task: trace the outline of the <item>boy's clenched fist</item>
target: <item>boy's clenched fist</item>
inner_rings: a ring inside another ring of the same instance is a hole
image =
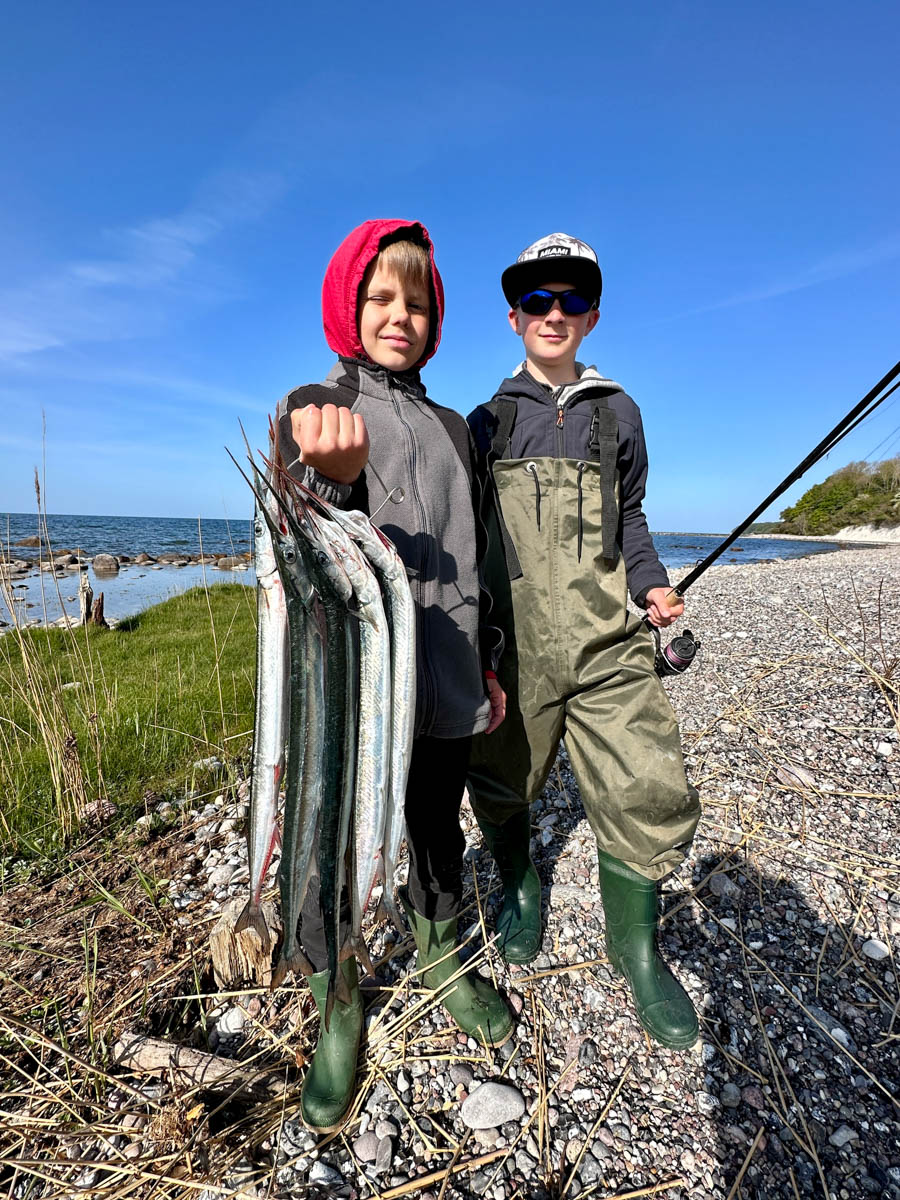
[[[292,435],[300,450],[302,462],[324,476],[339,483],[350,484],[356,480],[368,461],[369,453],[369,437],[362,416],[351,412],[349,408],[326,404],[320,408],[315,405],[308,405],[291,413]]]

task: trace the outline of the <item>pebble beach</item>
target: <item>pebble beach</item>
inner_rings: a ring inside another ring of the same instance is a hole
[[[661,947],[701,1014],[701,1041],[692,1051],[670,1052],[650,1042],[636,1021],[628,994],[607,964],[593,839],[563,750],[533,816],[533,852],[544,886],[545,935],[541,956],[526,968],[508,968],[488,944],[498,884],[467,804],[462,815],[467,838],[466,910],[459,924],[472,969],[494,977],[518,1015],[514,1037],[495,1051],[461,1035],[418,987],[412,939],[384,923],[367,931],[378,977],[366,981],[366,1039],[360,1059],[358,1100],[342,1132],[319,1140],[297,1120],[298,1080],[316,1031],[305,983],[216,994],[205,977],[201,1019],[189,1037],[219,1058],[245,1060],[288,1081],[278,1104],[209,1121],[189,1178],[193,1197],[394,1197],[553,1200],[565,1196],[659,1196],[697,1200],[791,1197],[900,1197],[900,728],[900,641],[890,604],[900,589],[900,547],[880,547],[785,561],[712,567],[689,593],[685,622],[702,643],[690,672],[665,684],[681,724],[688,774],[703,796],[703,815],[690,857],[662,887]],[[132,836],[135,855],[167,849],[168,878],[158,880],[163,931],[136,941],[127,966],[145,996],[178,1009],[159,939],[166,938],[168,961],[203,959],[209,931],[225,904],[244,895],[247,877],[245,824],[249,786],[246,778],[201,801],[149,802]],[[98,1194],[112,1187],[125,1156],[152,1176],[166,1144],[161,1114],[184,1109],[176,1084],[120,1072],[121,1082],[104,1094],[103,1136],[28,1133],[28,1157],[71,1158],[73,1165],[53,1174],[66,1195]],[[145,1006],[143,1013],[117,1010],[116,1025],[153,1033],[176,1027]],[[11,1196],[61,1194],[25,1172],[14,1179]],[[15,910],[15,887],[2,898],[0,932]],[[189,1194],[147,1182],[132,1195]],[[11,974],[27,973],[32,963],[20,953]]]

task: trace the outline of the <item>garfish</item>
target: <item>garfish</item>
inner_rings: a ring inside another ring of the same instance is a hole
[[[316,610],[316,599],[305,556],[289,527],[283,535],[273,539],[285,589],[289,624],[291,716],[285,784],[284,828],[279,876],[284,933],[280,960],[273,974],[272,987],[278,987],[289,970],[312,974],[313,969],[296,939],[299,917],[314,864],[314,849],[319,807],[319,766],[322,756],[324,733],[324,644]]]
[[[324,1018],[328,1030],[335,997],[348,1004],[350,999],[347,984],[339,968],[340,957],[339,932],[341,870],[341,828],[348,792],[352,787],[353,754],[347,742],[348,730],[354,726],[357,675],[355,619],[348,608],[348,600],[352,600],[352,588],[342,567],[311,521],[304,502],[299,501],[293,514],[285,507],[286,521],[296,535],[298,548],[308,568],[310,581],[318,597],[324,620],[325,663],[323,748],[320,763],[317,862],[329,977]],[[283,861],[282,868],[291,871],[291,864]]]
[[[383,888],[383,903],[398,929],[404,928],[395,897],[395,871],[405,827],[405,795],[413,744],[416,701],[416,625],[414,604],[404,563],[391,541],[361,513],[349,512],[335,515],[336,520],[344,519],[346,528],[362,547],[380,582],[390,631],[391,663],[391,710],[392,714],[389,800],[386,806],[380,872]]]
[[[379,583],[367,559],[349,535],[343,522],[327,521],[320,524],[344,566],[353,587],[359,614],[363,619],[360,625],[359,687],[357,721],[347,736],[356,738],[355,783],[352,799],[352,836],[349,840],[349,879],[350,917],[349,946],[372,976],[374,971],[362,934],[362,920],[376,877],[384,833],[390,769],[391,705],[385,702],[391,691],[390,636]],[[342,837],[346,834],[342,820]]]
[[[404,563],[393,544],[363,512],[342,510],[331,505],[301,484],[299,488],[307,495],[311,505],[345,529],[361,548],[375,572],[381,587],[390,634],[391,658],[391,715],[390,784],[383,831],[381,870],[384,905],[398,929],[404,928],[395,898],[394,877],[405,826],[404,816],[406,788],[413,744],[416,701],[416,625],[414,604]]]
[[[267,933],[260,903],[263,884],[277,840],[277,805],[284,767],[286,734],[289,721],[289,666],[288,621],[284,589],[279,575],[265,498],[257,492],[254,522],[254,562],[257,578],[257,641],[256,684],[248,847],[250,878],[250,897],[236,924],[237,931],[252,926],[264,941]]]

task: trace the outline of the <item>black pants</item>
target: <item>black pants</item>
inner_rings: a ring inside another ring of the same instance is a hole
[[[409,854],[408,900],[415,911],[431,921],[442,921],[455,916],[459,909],[462,892],[461,871],[465,840],[458,820],[471,749],[471,737],[452,739],[421,737],[414,742],[405,801],[406,838]],[[317,971],[324,970],[328,964],[320,902],[318,877],[310,880],[300,919],[300,941],[307,956]],[[349,907],[344,896],[341,909],[341,938],[343,942],[349,921]]]

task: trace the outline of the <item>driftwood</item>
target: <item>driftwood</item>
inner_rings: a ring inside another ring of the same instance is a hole
[[[210,950],[214,975],[218,986],[225,988],[244,982],[250,982],[263,987],[271,986],[273,969],[272,964],[273,952],[280,933],[280,924],[274,904],[265,901],[261,906],[267,936],[263,939],[252,926],[238,932],[235,927],[244,906],[243,900],[237,899],[229,902],[224,908],[220,918],[210,934]]]
[[[281,1077],[262,1075],[259,1070],[245,1064],[155,1038],[125,1031],[113,1047],[113,1061],[120,1067],[137,1074],[163,1075],[170,1076],[183,1087],[214,1091],[246,1091],[260,1098],[281,1094],[285,1088]]]
[[[108,627],[104,614],[104,593],[101,591],[94,601],[91,611],[90,622],[95,625],[103,627]]]
[[[79,603],[80,623],[84,625],[90,622],[91,617],[93,598],[93,591],[89,581],[87,572],[81,572],[79,582]]]

